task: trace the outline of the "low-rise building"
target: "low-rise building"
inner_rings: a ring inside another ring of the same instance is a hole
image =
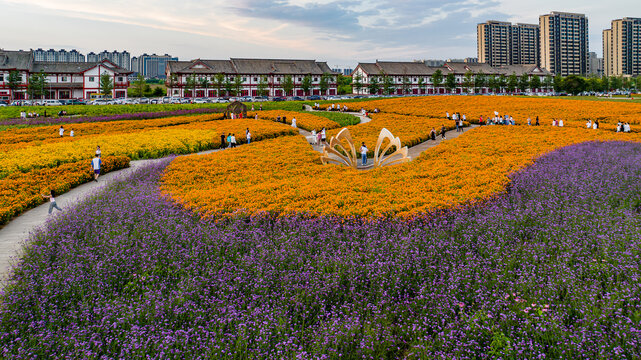
[[[337,78],[339,74],[331,70],[325,62],[319,62],[312,60],[260,59],[245,59],[233,58],[229,60],[206,60],[198,59],[190,61],[168,61],[166,69],[166,81],[168,96],[183,97],[218,97],[234,95],[241,96],[282,96],[337,95]],[[285,91],[289,77],[291,80],[291,90],[287,95]]]
[[[372,95],[371,90],[376,90],[376,94],[417,95],[443,94],[448,93],[447,76],[453,74],[455,83],[450,92],[459,94],[469,92],[488,93],[492,91],[488,79],[492,77],[499,78],[515,75],[521,77],[526,73],[529,81],[534,77],[538,77],[542,85],[545,77],[551,76],[550,72],[535,65],[510,65],[495,67],[483,63],[447,62],[441,66],[429,66],[422,62],[394,62],[378,61],[374,63],[359,63],[352,75],[353,94]],[[533,92],[545,92],[550,90],[542,86],[537,89],[527,89]],[[484,76],[485,80],[478,84],[476,80],[478,76]],[[434,76],[440,72],[440,76]]]
[[[43,99],[90,99],[91,95],[100,93],[100,77],[106,74],[110,77],[113,85],[111,96],[115,98],[122,98],[127,97],[127,89],[129,85],[128,76],[131,72],[121,68],[108,60],[93,63],[83,62],[69,62],[35,61],[33,51],[8,51],[0,50],[0,99],[28,99],[27,90],[29,86],[30,77],[34,74],[45,74],[46,83]],[[10,85],[9,76],[12,71],[17,71],[20,76],[20,81],[16,89],[11,89]]]

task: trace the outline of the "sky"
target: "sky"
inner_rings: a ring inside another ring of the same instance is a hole
[[[442,59],[476,57],[476,24],[490,20],[538,24],[538,16],[553,11],[584,13],[589,19],[590,50],[602,55],[601,31],[610,27],[610,20],[626,17],[641,17],[641,1],[637,0],[540,0],[534,1],[512,0],[351,0],[134,0],[0,0],[0,47],[9,50],[51,48],[77,49],[83,53],[119,50],[128,50],[134,57],[143,53],[170,54],[184,60],[201,59],[226,59],[234,57],[315,59],[328,62],[331,67],[352,68],[359,62],[386,60]]]

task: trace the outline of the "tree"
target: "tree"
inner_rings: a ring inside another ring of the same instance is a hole
[[[352,82],[352,77],[350,76],[339,75],[337,78],[337,84],[338,94],[351,94],[353,93]]]
[[[534,91],[535,90],[540,88],[541,86],[541,81],[539,76],[535,75],[533,75],[529,83],[529,88]]]
[[[563,79],[563,88],[565,91],[574,95],[577,95],[582,92],[586,90],[586,81],[583,77],[575,75],[569,75]]]
[[[362,81],[362,77],[358,71],[354,77],[353,76],[352,85],[353,89],[357,91],[355,92],[360,95],[360,91],[363,87]]]
[[[497,82],[498,80],[499,91],[500,91],[504,90],[507,86],[508,78],[503,74],[501,74],[498,78]]]
[[[226,77],[224,81],[224,89],[225,87],[226,96],[230,96],[233,90],[233,85],[229,77]]]
[[[241,76],[235,76],[233,84],[234,96],[241,96],[241,91],[243,84],[243,80]]]
[[[384,74],[383,77],[383,85],[384,93],[388,95],[390,95],[394,93],[395,89],[392,78],[386,74]]]
[[[482,72],[479,72],[476,76],[474,80],[474,84],[475,90],[476,93],[480,93],[482,89],[483,88],[487,86],[487,79],[486,75]]]
[[[155,87],[152,93],[152,96],[155,97],[161,97],[165,95],[166,94],[166,90],[165,89],[164,91],[162,86],[159,86]]]
[[[281,85],[284,91],[285,95],[286,96],[290,96],[294,88],[294,84],[293,79],[291,75],[286,75],[284,78],[283,82]]]
[[[601,86],[599,78],[595,76],[590,76],[586,81],[586,90],[596,92],[600,91]]]
[[[192,98],[196,96],[196,87],[198,83],[197,79],[194,73],[193,75],[189,75],[186,79],[186,88],[191,89],[189,97],[193,97]],[[187,96],[187,94],[184,95]]]
[[[225,75],[221,73],[217,73],[215,76],[215,83],[217,90],[217,96],[220,97],[221,95],[222,90],[226,83]]]
[[[378,76],[370,76],[369,87],[368,85],[369,94],[371,95],[378,94],[379,90],[380,90],[380,86],[378,78]]]
[[[100,88],[101,92],[103,95],[111,97],[113,88],[114,88],[113,83],[111,76],[108,73],[104,72],[103,73],[100,77]]]
[[[641,76],[637,76],[635,80],[635,84],[636,88],[637,91],[641,90]]]
[[[452,92],[452,91],[456,86],[457,85],[456,78],[454,73],[450,73],[446,76],[445,81],[445,86],[448,91],[448,92]]]
[[[29,97],[29,99],[35,99],[41,96],[40,77],[38,73],[30,75],[29,80],[27,87],[27,93]]]
[[[558,74],[554,77],[553,84],[554,90],[555,92],[559,92],[563,90],[563,77],[559,74]]]
[[[403,76],[402,81],[402,93],[405,94],[409,94],[411,85],[410,78],[406,76]]]
[[[438,69],[433,73],[432,78],[432,82],[435,89],[438,89],[441,85],[443,82],[443,74],[441,70],[439,69]]]
[[[310,91],[312,87],[312,79],[311,75],[308,74],[304,76],[301,84],[301,88],[303,91],[304,95],[311,95],[310,92]]]
[[[14,70],[11,70],[9,74],[7,82],[7,85],[11,91],[11,100],[13,100],[14,93],[20,86],[22,82],[22,77],[18,71]]]
[[[603,76],[600,81],[600,86],[602,90],[602,91],[606,92],[610,90],[610,81],[609,77],[605,76]]]
[[[508,91],[513,93],[515,91],[519,84],[519,80],[516,74],[514,73],[512,73],[508,78],[507,85]]]
[[[132,84],[135,91],[134,94],[138,97],[142,97],[143,95],[146,83],[143,75],[139,73],[136,79]]]
[[[623,83],[621,78],[620,77],[612,76],[614,77],[610,77],[610,88],[613,90],[618,90],[622,88]]]
[[[210,84],[209,80],[206,76],[202,78],[201,78],[199,82],[199,84],[204,90],[204,97],[208,97],[207,91]]]
[[[553,80],[552,76],[548,75],[549,76],[546,76],[544,81],[543,83],[546,90],[548,90],[552,88],[553,86]]]
[[[257,90],[258,96],[266,96],[267,94],[268,81],[267,76],[261,76],[261,77],[258,84],[257,85]]]
[[[527,73],[525,73],[520,76],[518,84],[518,87],[521,92],[525,92],[529,87],[530,83],[530,81],[529,77]]]
[[[499,81],[497,77],[493,75],[491,75],[488,80],[488,87],[495,93],[499,91],[500,90],[500,86]]]
[[[427,85],[424,78],[422,77],[420,77],[418,81],[418,87],[421,93],[426,93]]]
[[[464,92],[468,93],[470,88],[473,88],[475,83],[474,80],[474,74],[472,71],[468,70],[464,75],[463,81],[462,85],[464,89]]]
[[[326,73],[325,73],[321,76],[319,84],[320,91],[322,95],[326,95],[326,93],[329,88],[329,80],[331,76],[330,74]]]

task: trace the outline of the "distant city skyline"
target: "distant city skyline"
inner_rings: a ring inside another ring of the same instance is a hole
[[[631,0],[589,1],[568,0],[563,2],[544,0],[526,3],[512,0],[456,0],[448,2],[429,0],[420,1],[362,0],[347,1],[321,0],[239,0],[232,2],[217,0],[185,0],[180,5],[166,0],[139,0],[134,3],[123,0],[113,0],[108,4],[87,0],[0,0],[0,31],[11,35],[4,38],[0,47],[11,50],[46,49],[75,49],[85,54],[105,50],[127,50],[134,56],[145,53],[170,54],[184,60],[199,58],[220,59],[235,57],[315,59],[326,61],[333,67],[353,68],[358,61],[464,58],[476,56],[476,24],[491,20],[538,24],[538,16],[555,11],[582,13],[589,19],[590,50],[602,58],[602,30],[609,28],[612,20],[627,17],[641,17],[641,2]]]

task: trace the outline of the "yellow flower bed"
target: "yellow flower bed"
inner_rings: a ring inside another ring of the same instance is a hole
[[[517,122],[522,124],[526,123],[528,117],[535,119],[538,115],[542,125],[551,124],[553,118],[562,119],[567,122],[575,122],[572,126],[584,125],[587,119],[598,120],[603,123],[610,124],[615,124],[620,121],[636,125],[641,125],[641,104],[616,101],[567,100],[561,99],[535,98],[526,98],[503,96],[432,96],[428,97],[396,98],[352,103],[347,104],[354,111],[364,108],[371,112],[377,107],[381,112],[438,118],[445,118],[447,112],[451,114],[458,112],[466,115],[468,121],[477,121],[481,115],[485,119],[493,116],[495,111],[512,116]]]
[[[285,116],[287,124],[292,124],[292,119],[295,117],[297,121],[297,127],[309,131],[315,130],[320,131],[324,128],[328,130],[336,128],[340,126],[338,123],[327,118],[307,113],[302,113],[290,111],[272,110],[267,111],[263,111],[248,113],[248,117],[254,118],[257,113],[259,119],[263,119],[267,120],[276,121],[278,116],[282,117]]]
[[[345,167],[321,165],[318,153],[312,150],[302,137],[287,137],[257,143],[251,146],[201,157],[192,156],[177,158],[167,169],[161,185],[162,192],[187,208],[199,211],[205,216],[221,217],[272,211],[282,214],[295,212],[316,215],[328,215],[376,217],[391,214],[408,217],[441,208],[447,208],[487,198],[504,190],[509,181],[509,174],[533,162],[536,157],[560,147],[592,140],[618,140],[641,141],[639,134],[621,134],[572,128],[489,126],[470,130],[464,135],[428,150],[411,163],[368,171],[360,171]]]
[[[222,115],[216,114],[209,114],[205,115],[183,116],[144,120],[131,120],[104,122],[69,124],[62,124],[65,130],[63,139],[59,137],[59,131],[60,125],[44,126],[8,129],[0,132],[0,151],[6,151],[2,146],[9,144],[26,143],[36,141],[57,141],[70,140],[70,131],[73,130],[76,137],[107,133],[115,134],[113,133],[131,132],[146,129],[180,125],[195,122],[201,122],[222,119]],[[21,146],[30,146],[24,144]]]
[[[286,125],[263,120],[242,119],[192,123],[164,128],[157,128],[141,131],[114,133],[105,133],[66,139],[58,142],[35,142],[31,146],[0,152],[0,179],[19,171],[24,172],[34,169],[52,167],[93,157],[97,145],[101,146],[103,156],[127,156],[132,159],[155,158],[171,154],[185,154],[220,147],[220,133],[235,133],[239,144],[245,142],[245,129],[250,128],[253,140],[288,134],[297,134],[292,128]]]

